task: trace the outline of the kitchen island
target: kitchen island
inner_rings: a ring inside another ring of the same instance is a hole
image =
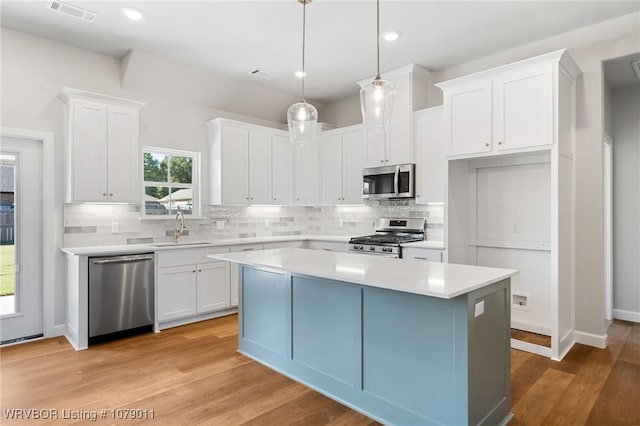
[[[505,424],[510,418],[510,277],[518,272],[513,270],[438,263],[425,261],[289,248],[240,253],[211,254],[211,258],[240,264],[239,352],[372,418],[386,424],[411,425],[439,424],[452,425],[481,424]]]

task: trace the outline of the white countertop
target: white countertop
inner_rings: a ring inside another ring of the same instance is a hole
[[[63,248],[62,251],[67,254],[74,255],[97,256],[108,255],[142,253],[189,248],[231,246],[238,245],[268,243],[299,241],[322,241],[342,243],[348,243],[350,236],[327,235],[295,235],[291,236],[275,236],[251,238],[233,239],[206,241],[199,242],[190,241],[186,239],[182,240],[180,244],[170,245],[161,242],[157,243],[103,246],[75,247]],[[422,248],[445,249],[442,241],[424,241],[405,244],[402,245],[408,247]]]
[[[416,294],[448,299],[461,295],[517,274],[516,270],[443,263],[412,259],[399,259],[361,254],[332,252],[293,248],[278,249],[224,254],[211,254],[209,258],[227,261],[257,267],[261,267],[322,278],[348,282]]]

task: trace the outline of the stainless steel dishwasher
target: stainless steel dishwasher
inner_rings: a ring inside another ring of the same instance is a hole
[[[153,253],[89,258],[89,344],[104,340],[144,331],[152,331],[154,322],[154,257]]]

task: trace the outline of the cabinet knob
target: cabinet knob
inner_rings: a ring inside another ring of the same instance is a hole
[[[491,145],[489,143],[485,143],[485,146],[488,147]]]
[[[253,200],[255,198],[251,197],[250,196],[250,200]]]
[[[274,201],[277,200],[275,197],[273,199]]]
[[[247,200],[249,200],[249,197],[244,198]]]
[[[113,193],[109,193],[109,195],[111,198],[114,194]]]
[[[504,143],[502,141],[498,141],[498,145],[502,145]]]
[[[196,273],[196,270],[193,270],[192,273]]]
[[[107,196],[107,193],[102,193],[103,196]]]
[[[381,163],[384,163],[386,161],[384,160],[380,160]]]
[[[198,272],[202,272],[202,269],[199,269]]]
[[[300,199],[298,198],[295,200],[300,201]]]

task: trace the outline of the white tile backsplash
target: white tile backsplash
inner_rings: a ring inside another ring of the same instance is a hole
[[[203,219],[187,219],[189,235],[182,237],[183,241],[193,241],[310,234],[355,236],[373,233],[376,219],[383,217],[425,217],[427,221],[427,240],[442,241],[444,236],[444,205],[416,205],[414,200],[394,201],[370,201],[364,206],[326,206],[312,207],[290,206],[203,206]],[[175,218],[145,220],[140,218],[140,207],[135,205],[66,204],[64,208],[64,247],[73,247],[126,244],[130,243],[171,241],[170,235],[176,226]],[[119,232],[114,235],[111,231],[111,222],[118,222]],[[224,222],[224,229],[218,229],[217,222]]]

